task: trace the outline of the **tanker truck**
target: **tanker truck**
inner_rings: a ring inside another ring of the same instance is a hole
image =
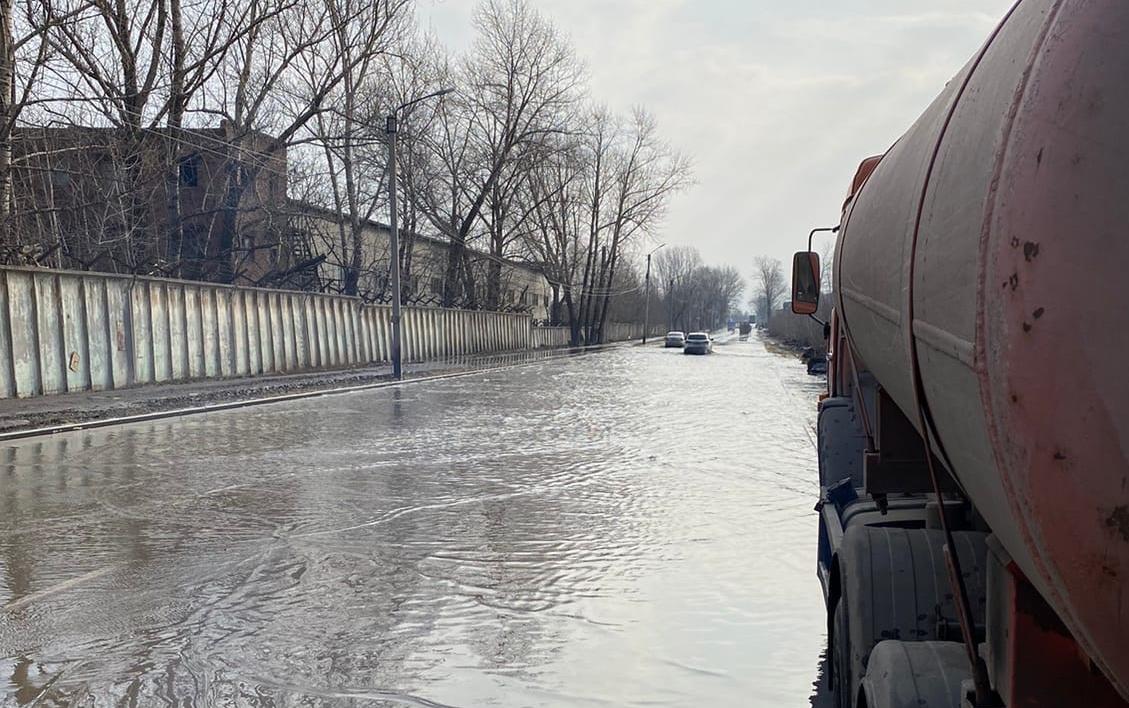
[[[824,328],[830,354],[827,388],[818,409],[818,575],[827,607],[828,679],[840,708],[1126,706],[1129,698],[1129,417],[1117,412],[1129,399],[1129,378],[1124,371],[1129,339],[1129,3],[1125,0],[1020,0],[914,124],[883,154],[861,162],[835,231],[833,310]],[[793,260],[792,311],[815,317],[821,294],[819,260],[810,245]]]

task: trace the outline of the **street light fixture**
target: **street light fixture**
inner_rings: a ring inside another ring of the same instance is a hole
[[[649,307],[651,258],[653,254],[667,244],[663,243],[654,248],[646,255],[647,263],[645,279],[645,307],[644,324],[641,344],[646,344],[649,325]]]
[[[454,92],[456,88],[450,87],[405,102],[389,113],[386,119],[385,131],[389,149],[389,187],[390,197],[389,208],[390,230],[392,309],[392,331],[391,354],[394,380],[402,379],[401,342],[401,298],[399,244],[397,213],[397,152],[396,147],[397,125],[397,114],[415,104],[428,99],[441,97]]]

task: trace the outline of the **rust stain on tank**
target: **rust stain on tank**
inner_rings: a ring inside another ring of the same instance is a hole
[[[1129,507],[1123,506],[1116,506],[1106,521],[1106,526],[1121,536],[1123,540],[1129,542]]]
[[[1027,262],[1030,262],[1039,255],[1039,242],[1026,241],[1023,245],[1023,249],[1024,257]]]

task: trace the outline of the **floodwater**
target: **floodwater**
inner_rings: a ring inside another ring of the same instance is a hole
[[[721,342],[712,356],[690,358],[676,350],[630,347],[466,377],[55,436],[0,447],[0,702],[14,705],[381,706],[809,706],[826,637],[815,569],[816,481],[813,423],[820,381],[807,376],[797,359],[769,353],[757,339]]]

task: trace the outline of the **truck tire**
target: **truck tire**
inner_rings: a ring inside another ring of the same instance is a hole
[[[836,636],[845,625],[844,641],[835,640],[836,645],[846,650],[840,664],[834,667],[837,686],[843,686],[847,701],[839,704],[845,708],[852,708],[863,676],[867,675],[869,658],[874,647],[884,640],[898,640],[912,643],[958,638],[959,630],[943,552],[944,536],[941,531],[921,528],[853,526],[846,529],[838,556],[841,581],[841,594],[836,611],[844,616],[834,618]],[[986,606],[986,534],[959,530],[954,537],[972,607],[973,623],[983,626]]]
[[[961,708],[961,684],[972,677],[964,647],[960,643],[932,641],[914,642],[886,640],[877,644],[871,653],[866,674],[860,684],[857,708]]]

